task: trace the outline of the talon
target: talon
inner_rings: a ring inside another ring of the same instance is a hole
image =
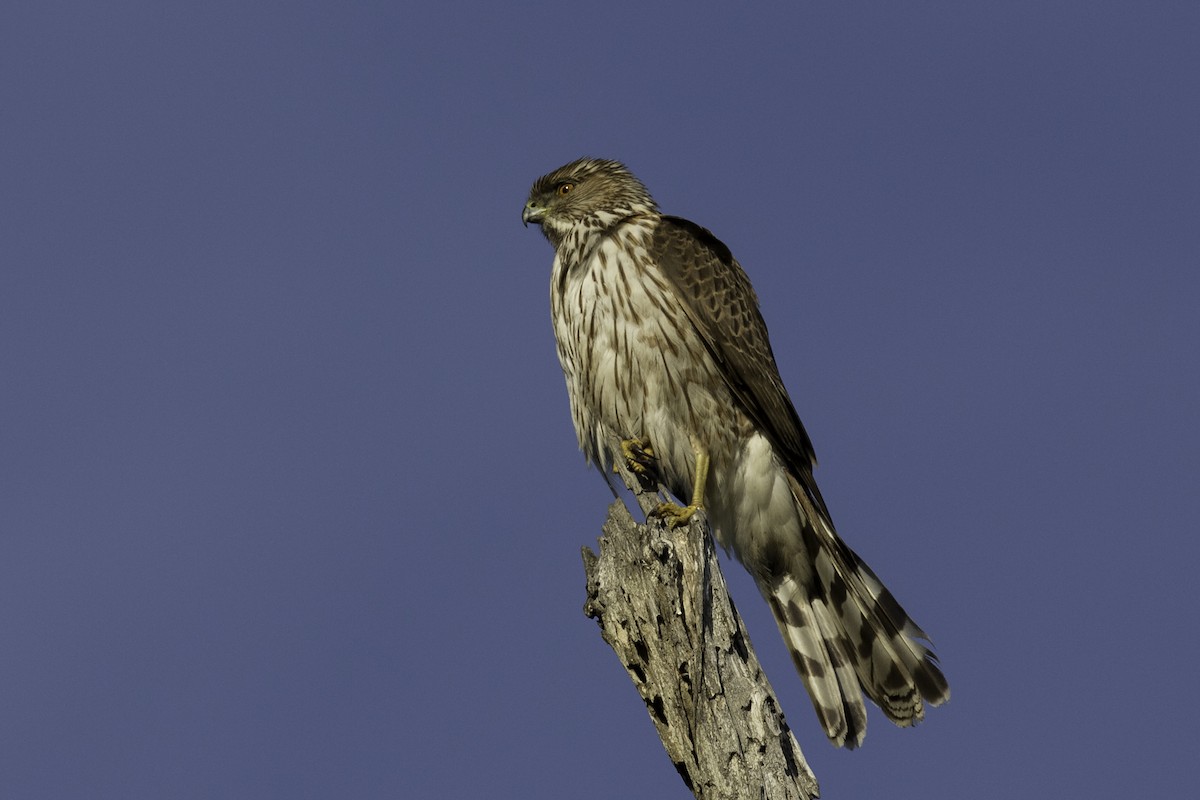
[[[661,519],[672,529],[685,526],[702,506],[694,504],[682,507],[673,503],[664,503],[650,512],[650,516]]]
[[[631,471],[640,476],[649,474],[654,466],[655,458],[653,451],[649,443],[636,438],[622,440],[620,444],[621,451],[627,466]]]

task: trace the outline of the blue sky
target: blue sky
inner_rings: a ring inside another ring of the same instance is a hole
[[[13,798],[688,797],[621,667],[584,615],[580,547],[595,543],[610,494],[577,453],[548,318],[549,245],[518,219],[530,183],[580,154],[625,160],[666,210],[708,226],[730,246],[756,283],[782,373],[822,460],[817,477],[841,530],[933,637],[955,695],[915,730],[898,731],[873,710],[864,749],[850,754],[827,746],[764,605],[738,566],[726,564],[737,603],[825,797],[1188,796],[1194,792],[1197,526],[1200,305],[1200,13],[1194,3],[972,3],[771,5],[271,3],[44,3],[0,11],[0,795]]]

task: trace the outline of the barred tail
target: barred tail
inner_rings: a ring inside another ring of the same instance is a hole
[[[925,702],[934,707],[948,700],[950,691],[933,652],[921,642],[929,640],[869,568],[838,536],[822,514],[818,513],[802,488],[793,481],[793,488],[803,519],[801,548],[795,553],[789,574],[773,578],[770,585],[760,584],[828,737],[836,746],[857,747],[865,737],[866,717],[863,692],[896,724],[905,728],[923,720]]]

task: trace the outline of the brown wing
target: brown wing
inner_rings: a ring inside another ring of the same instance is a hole
[[[696,328],[734,395],[769,440],[823,514],[830,516],[811,474],[816,462],[814,450],[780,377],[754,291],[749,279],[727,247],[707,229],[679,217],[664,216],[656,229],[652,243],[654,257],[680,297],[690,322]]]

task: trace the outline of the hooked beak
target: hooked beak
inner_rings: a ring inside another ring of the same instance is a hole
[[[544,219],[545,208],[538,206],[533,200],[529,200],[525,205],[522,214],[522,222],[526,228],[530,222],[539,223]]]

